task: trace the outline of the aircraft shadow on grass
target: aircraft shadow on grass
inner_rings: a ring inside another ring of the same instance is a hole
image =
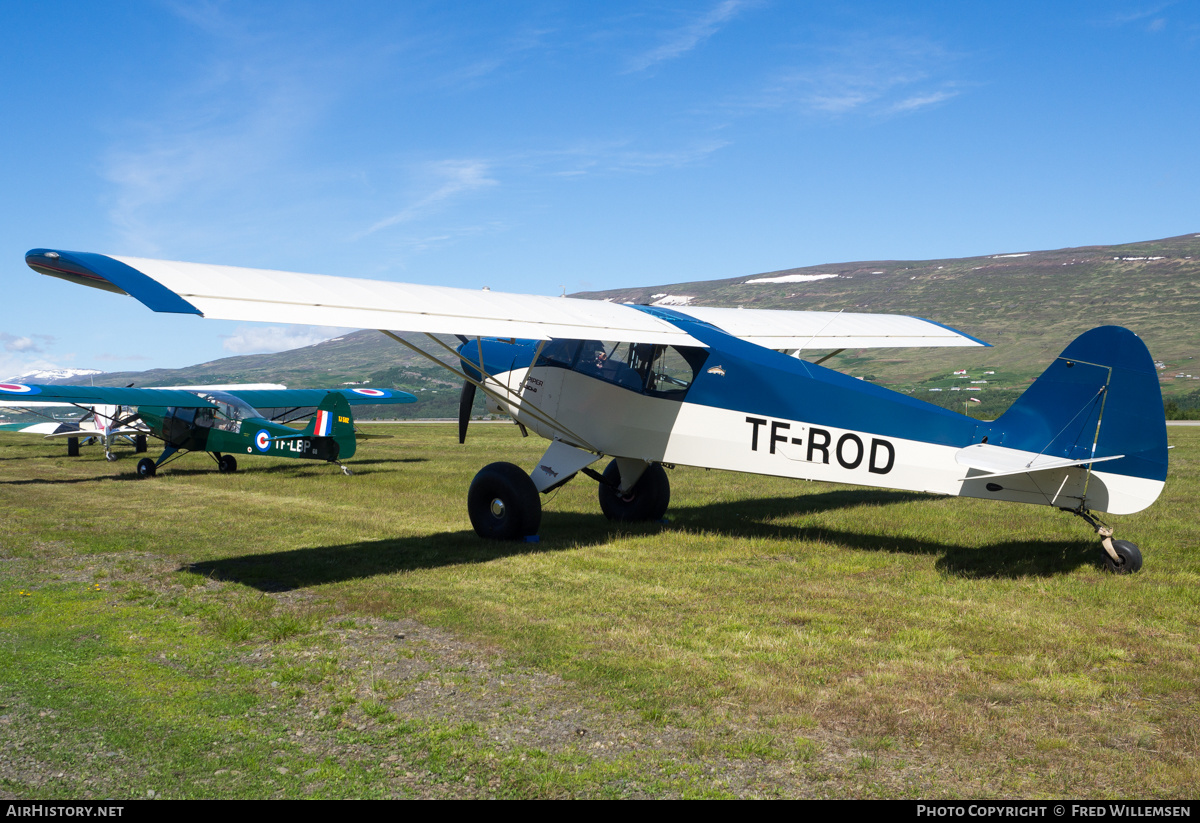
[[[756,537],[845,548],[858,551],[937,556],[936,569],[957,577],[976,578],[1052,577],[1083,566],[1098,566],[1092,542],[1084,540],[1005,541],[983,546],[965,546],[950,541],[937,543],[901,536],[772,521],[862,506],[881,506],[936,499],[919,493],[860,490],[839,490],[785,498],[761,498],[673,509],[671,522],[664,524],[613,524],[601,514],[555,513],[544,519],[540,542],[479,542],[471,530],[246,555],[189,564],[181,569],[216,579],[240,583],[265,591],[283,591],[407,571],[486,562],[519,555],[577,549],[608,542],[616,535],[660,534],[667,540],[673,530],[684,528],[741,538]],[[820,548],[812,547],[794,552],[796,562],[821,563]]]

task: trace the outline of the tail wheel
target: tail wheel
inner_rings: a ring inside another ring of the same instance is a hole
[[[670,497],[670,485],[666,472],[659,463],[648,466],[633,488],[626,494],[619,493],[620,471],[617,463],[614,459],[606,468],[603,474],[604,481],[599,486],[599,500],[602,511],[609,520],[621,522],[634,522],[657,521],[662,519],[669,505]]]
[[[1129,541],[1119,540],[1113,540],[1113,547],[1121,562],[1114,561],[1106,551],[1103,554],[1107,569],[1111,572],[1118,574],[1131,574],[1140,570],[1143,563],[1142,555],[1138,547]]]
[[[499,462],[487,465],[476,474],[468,493],[468,513],[476,533],[483,538],[499,540],[518,540],[526,536],[535,535],[540,527],[541,511],[540,498],[532,479],[519,467],[510,463]]]
[[[231,454],[225,454],[220,456],[218,463],[218,468],[221,473],[232,473],[237,471],[237,461]]]
[[[149,478],[156,476],[156,468],[155,461],[150,458],[143,458],[137,463],[136,473],[139,478]]]

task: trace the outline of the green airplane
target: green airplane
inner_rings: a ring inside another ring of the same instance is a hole
[[[221,472],[236,472],[238,454],[321,460],[338,464],[348,476],[352,471],[340,461],[354,456],[357,441],[350,406],[415,403],[416,396],[396,389],[282,390],[242,390],[234,391],[92,387],[0,383],[0,399],[35,403],[56,402],[92,409],[104,422],[104,430],[114,432],[142,431],[165,442],[164,452],[156,459],[142,458],[136,466],[140,478],[153,477],[161,466],[192,450],[210,453]],[[292,411],[313,406],[316,410],[305,429],[299,430],[267,418],[255,406]]]

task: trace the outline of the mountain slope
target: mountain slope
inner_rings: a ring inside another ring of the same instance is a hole
[[[1130,328],[1144,338],[1153,356],[1164,364],[1163,391],[1170,397],[1196,390],[1200,383],[1178,373],[1200,377],[1200,322],[1200,235],[1194,234],[1141,243],[1008,253],[968,258],[915,261],[871,261],[807,267],[715,281],[682,283],[585,293],[576,296],[621,302],[678,304],[685,297],[690,305],[806,310],[883,312],[922,316],[953,327],[991,343],[994,349],[847,351],[827,364],[949,406],[948,399],[926,390],[952,387],[951,371],[967,369],[971,378],[983,380],[983,371],[995,371],[983,392],[1014,397],[1078,334],[1098,325],[1115,324]],[[827,276],[802,282],[749,282],[756,280],[821,275]]]

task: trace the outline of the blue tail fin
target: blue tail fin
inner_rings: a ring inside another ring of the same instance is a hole
[[[1102,464],[1104,472],[1162,481],[1167,475],[1167,445],[1165,419],[1157,370],[1144,343],[1133,332],[1115,325],[1095,328],[1077,337],[1023,395],[991,427],[990,443],[1073,460],[1120,455],[1125,457]]]

